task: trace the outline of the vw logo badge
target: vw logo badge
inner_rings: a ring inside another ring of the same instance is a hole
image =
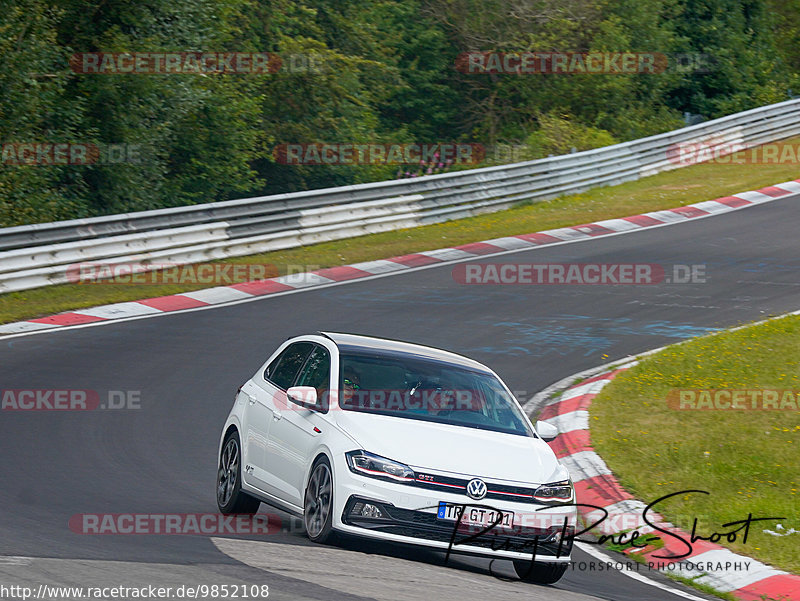
[[[487,493],[487,486],[483,480],[477,478],[470,481],[467,485],[466,490],[467,494],[470,498],[478,500],[484,498]]]

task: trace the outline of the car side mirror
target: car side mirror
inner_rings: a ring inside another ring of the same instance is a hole
[[[318,405],[317,392],[315,388],[310,386],[293,386],[286,391],[287,397],[293,402],[299,405],[312,410],[318,410],[321,408]]]
[[[545,442],[549,442],[555,439],[558,435],[558,429],[551,424],[543,421],[537,421],[535,427],[536,430],[539,435]]]

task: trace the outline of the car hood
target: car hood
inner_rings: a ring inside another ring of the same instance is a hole
[[[456,473],[471,477],[539,484],[564,478],[564,472],[549,446],[541,439],[411,419],[344,411],[337,416],[337,424],[365,450],[408,465],[412,467]]]

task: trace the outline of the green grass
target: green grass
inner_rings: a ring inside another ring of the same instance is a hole
[[[679,496],[659,505],[657,511],[688,532],[697,516],[699,535],[730,531],[721,525],[752,516],[788,518],[780,522],[786,529],[800,530],[800,412],[791,409],[775,410],[680,410],[666,400],[672,389],[800,389],[800,317],[790,316],[737,330],[703,337],[677,345],[645,359],[603,389],[590,406],[591,442],[627,490],[647,503],[667,494],[688,489],[706,490],[710,495],[694,494]],[[735,543],[719,542],[732,550],[794,573],[800,572],[800,533],[775,538],[762,530],[776,531],[777,520],[752,523],[746,545],[739,534]]]
[[[701,592],[716,596],[727,601],[738,601],[737,597],[730,593],[724,593],[716,590],[710,586],[702,583],[697,582],[696,578],[688,578],[667,572],[666,575],[671,580],[693,587]],[[769,599],[763,599],[763,601],[774,601]]]
[[[520,206],[501,212],[429,226],[383,233],[229,260],[236,263],[268,263],[276,266],[278,273],[285,274],[288,266],[329,267],[458,245],[498,237],[532,232],[681,206],[799,178],[800,172],[795,165],[750,165],[700,164],[656,175],[633,182],[602,188],[545,202]],[[0,295],[0,324],[98,305],[185,292],[205,287],[186,285],[87,285],[65,284]]]
[[[633,548],[641,549],[641,540],[638,540],[635,546],[630,540],[623,543],[606,541],[605,546],[609,550],[621,553]],[[663,539],[658,539],[648,544],[646,548],[647,551],[660,549],[664,547],[664,543]],[[628,554],[628,558],[641,563],[647,563],[647,560],[640,555],[637,551]],[[627,534],[631,532],[631,530],[626,530],[622,531],[616,532],[613,535],[619,539],[621,534]]]

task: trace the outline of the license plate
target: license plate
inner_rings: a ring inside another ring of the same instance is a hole
[[[472,526],[488,526],[497,522],[497,526],[508,527],[512,527],[514,515],[513,512],[505,511],[497,511],[485,508],[473,507],[468,506],[463,509],[464,512],[459,523]],[[454,521],[458,520],[462,506],[441,502],[438,506],[437,518],[443,520]],[[502,517],[498,516],[502,513]]]

